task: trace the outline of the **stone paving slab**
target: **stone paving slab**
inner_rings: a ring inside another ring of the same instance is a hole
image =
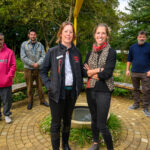
[[[50,137],[49,135],[42,134],[39,129],[39,122],[46,116],[50,113],[49,108],[39,105],[39,101],[37,97],[35,97],[34,105],[32,110],[26,110],[27,104],[25,100],[20,102],[14,103],[12,109],[13,107],[12,111],[13,115],[12,114],[13,123],[9,124],[5,124],[4,118],[4,116],[2,121],[0,121],[0,150],[51,150],[51,146]],[[133,102],[134,101],[128,99],[117,97],[113,97],[112,99],[111,108],[110,112],[112,112],[118,116],[122,121],[123,125],[122,138],[121,136],[120,142],[115,145],[115,150],[150,150],[150,118],[145,116],[143,112],[142,113],[142,108],[135,110],[128,110],[128,106],[130,106]],[[76,145],[71,144],[72,150],[87,150],[89,146],[83,147],[85,148],[80,148]],[[85,95],[81,95],[80,99],[84,100],[81,102],[85,101]],[[104,147],[103,150],[105,149]]]

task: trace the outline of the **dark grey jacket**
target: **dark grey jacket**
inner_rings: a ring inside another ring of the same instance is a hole
[[[58,103],[60,98],[61,92],[64,88],[64,84],[63,84],[62,80],[66,80],[64,78],[64,73],[65,57],[67,48],[61,44],[58,45],[52,48],[50,48],[46,54],[42,67],[40,71],[41,78],[44,84],[48,91],[50,100],[53,100]],[[73,83],[74,97],[77,98],[82,88],[82,68],[83,68],[81,55],[78,49],[72,44],[72,46],[69,50],[69,52],[70,62],[73,74]],[[48,73],[50,70],[50,78],[48,77]]]

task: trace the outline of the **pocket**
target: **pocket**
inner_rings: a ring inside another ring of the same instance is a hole
[[[49,99],[54,99],[55,95],[53,91],[50,89],[49,88],[48,95]]]
[[[12,84],[12,77],[11,77],[7,75],[5,75],[2,79],[4,87],[5,86]]]

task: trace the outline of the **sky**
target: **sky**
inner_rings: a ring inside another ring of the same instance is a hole
[[[124,7],[128,7],[128,1],[130,0],[119,0],[120,5],[119,6],[119,10],[126,12],[128,11],[124,9],[126,8]]]

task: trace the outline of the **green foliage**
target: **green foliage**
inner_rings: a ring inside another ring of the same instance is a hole
[[[40,122],[40,128],[41,132],[45,133],[49,133],[50,131],[51,117],[50,115],[46,117]]]
[[[70,133],[70,137],[69,140],[75,143],[81,147],[82,147],[87,143],[91,143],[92,141],[92,133],[91,129],[84,127],[80,128],[79,129],[77,128],[72,128]]]
[[[114,72],[114,76],[112,77],[114,77],[114,81],[116,81],[126,83],[131,83],[131,78],[126,76],[125,74],[126,70],[126,63],[117,61],[116,64]]]
[[[129,54],[119,53],[115,56],[117,56],[117,61],[123,62],[127,62],[127,55]]]
[[[13,80],[14,85],[15,84],[25,82],[24,76],[24,72],[20,72],[16,71],[15,76]]]
[[[27,96],[26,90],[22,91],[21,91],[13,94],[12,97],[12,101],[15,102],[25,99]]]
[[[128,97],[128,98],[132,96],[132,92],[129,90],[117,88],[114,88],[113,95],[116,96]]]
[[[119,140],[121,136],[122,127],[121,120],[118,119],[117,116],[112,113],[111,113],[109,118],[107,122],[107,125],[109,129],[112,134],[113,141],[115,142],[119,141]]]
[[[43,91],[44,93],[48,93],[48,92],[45,86],[43,86]]]
[[[69,18],[72,18],[71,21],[73,22],[73,12],[75,4],[75,0],[38,0],[34,1],[28,0],[8,0],[6,1],[2,0],[0,3],[0,27],[2,31],[5,35],[5,40],[9,47],[13,49],[18,56],[20,52],[20,46],[23,41],[27,39],[27,34],[29,29],[34,28],[37,32],[38,36],[38,40],[42,42],[45,46],[46,51],[48,47],[51,47],[56,44],[55,42],[58,29],[60,25],[63,21],[69,20]],[[117,15],[115,9],[118,5],[118,0],[107,0],[105,3],[101,0],[84,0],[83,5],[80,12],[78,17],[78,21],[77,38],[78,38],[77,47],[81,48],[82,54],[86,54],[91,49],[93,41],[93,29],[95,25],[101,22],[105,22],[110,26],[113,31],[111,36],[112,36],[114,40],[114,33],[118,30],[119,26],[118,24],[119,20],[118,13]]]
[[[116,131],[121,130],[122,126],[121,127],[121,122],[117,117],[117,116],[112,113],[111,113],[109,118],[107,122],[107,127],[108,125],[109,130],[114,131]]]
[[[116,44],[118,49],[129,49],[129,48],[133,43],[137,42],[137,38],[138,32],[141,30],[145,30],[148,34],[150,31],[150,10],[149,12],[150,5],[150,1],[148,0],[130,0],[128,4],[130,8],[126,9],[130,12],[128,14],[124,13],[121,13],[120,18],[122,22],[122,26],[121,29],[118,34],[116,40]],[[150,37],[148,36],[147,35],[147,40],[150,41]]]
[[[118,61],[116,63],[115,69],[120,70],[125,70],[126,68],[126,63]]]
[[[17,67],[13,81],[14,84],[25,82],[24,75],[24,65],[20,58],[16,56],[16,63]]]
[[[69,140],[74,143],[80,146],[81,147],[82,147],[86,144],[90,144],[92,141],[92,133],[91,129],[84,127],[80,128],[72,128],[70,132],[70,136]],[[112,135],[114,142],[114,143],[118,141],[121,136],[121,131],[122,127],[121,122],[117,117],[117,116],[112,113],[111,113],[109,118],[107,122],[107,126],[112,134]],[[44,118],[40,124],[40,128],[42,132],[47,133],[51,132],[50,131],[51,118],[50,114],[48,117]],[[104,145],[104,143],[101,135],[99,136],[100,142],[101,143],[103,147]]]
[[[91,51],[93,42],[94,42],[93,33],[93,31],[96,25],[100,23],[106,23],[110,27],[113,32],[111,32],[110,37],[111,38],[110,40],[112,43],[115,35],[115,34],[119,27],[119,18],[117,14],[116,13],[115,9],[118,5],[118,0],[108,0],[105,2],[104,2],[101,0],[86,0],[84,2],[79,15],[78,17],[78,21],[77,40],[77,47],[81,50],[83,55],[87,54],[88,51]]]
[[[24,65],[20,58],[18,57],[16,57],[17,70],[18,72],[19,70],[19,72],[24,70]]]

